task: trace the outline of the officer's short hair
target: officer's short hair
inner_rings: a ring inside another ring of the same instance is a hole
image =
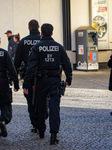
[[[37,20],[34,19],[30,21],[29,24],[28,24],[31,29],[38,29],[39,28],[39,24]]]
[[[51,24],[46,23],[41,26],[41,31],[44,37],[45,36],[51,36],[52,33],[54,28],[53,27]]]

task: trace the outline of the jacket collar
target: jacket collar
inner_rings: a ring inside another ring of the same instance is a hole
[[[39,30],[31,30],[30,33],[30,35],[39,34],[40,34]]]
[[[43,35],[42,40],[55,40],[50,36],[44,36]]]
[[[9,40],[8,41],[10,41],[10,39],[11,39],[15,36],[13,35],[7,39]]]

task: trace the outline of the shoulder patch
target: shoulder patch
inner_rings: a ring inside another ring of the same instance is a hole
[[[4,56],[4,52],[2,51],[0,51],[0,57],[3,57]]]

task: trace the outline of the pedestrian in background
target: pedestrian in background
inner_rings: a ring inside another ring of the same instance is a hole
[[[12,51],[12,56],[11,54],[12,60],[14,62],[16,50],[17,50],[17,47],[19,43],[20,39],[20,34],[18,33],[19,34],[15,34],[13,38],[14,43]]]
[[[109,85],[108,89],[111,91],[112,91],[112,55],[111,55],[109,60],[108,63],[108,67],[111,68],[110,72]],[[112,115],[112,112],[110,112],[110,115]]]
[[[111,68],[109,81],[109,90],[112,91],[112,55],[111,55],[109,60],[108,63],[108,67]]]
[[[8,52],[12,60],[12,55],[14,48],[14,40],[13,39],[14,35],[13,35],[11,30],[8,30],[5,34],[7,35],[8,41]]]

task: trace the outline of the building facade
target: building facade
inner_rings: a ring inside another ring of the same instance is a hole
[[[64,40],[63,36],[63,32],[67,32],[63,30],[63,15],[64,15],[62,10],[63,8],[63,0],[15,0],[0,0],[0,26],[1,46],[2,48],[7,49],[7,45],[8,43],[6,35],[4,34],[8,29],[12,30],[14,35],[15,34],[20,33],[21,37],[21,38],[29,34],[28,28],[28,24],[29,20],[33,19],[37,19],[39,22],[40,26],[44,23],[49,23],[53,24],[54,28],[54,33],[53,38],[57,41],[63,45],[64,44],[63,40]],[[71,34],[70,32],[71,40],[71,44],[70,42],[71,47],[70,52],[68,50],[68,53],[74,65],[76,62],[76,56],[75,54],[76,50],[75,31],[78,27],[83,26],[89,26],[90,24],[90,0],[64,0],[67,1],[70,5],[70,28]],[[112,8],[112,0],[108,0],[108,40],[108,51],[107,49],[105,50],[99,51],[99,63],[103,63],[107,62],[111,54],[112,45],[111,40],[112,42]],[[69,11],[69,10],[65,10],[68,11]]]

